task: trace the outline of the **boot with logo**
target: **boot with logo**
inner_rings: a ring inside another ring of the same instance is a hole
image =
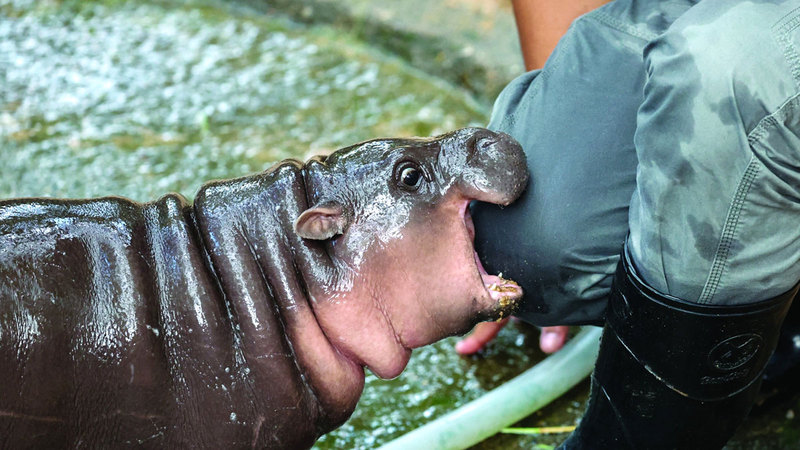
[[[772,299],[744,305],[730,306],[701,305],[659,293],[647,286],[637,274],[625,248],[616,273],[597,362],[591,380],[591,392],[588,407],[578,427],[559,448],[568,449],[721,449],[747,415],[757,396],[766,364],[775,349],[782,323],[798,288]]]

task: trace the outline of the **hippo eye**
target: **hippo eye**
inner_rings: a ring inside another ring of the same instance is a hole
[[[405,189],[412,190],[418,189],[424,177],[422,170],[416,163],[409,161],[405,161],[397,165],[395,172],[395,178],[399,186]]]
[[[416,187],[419,183],[421,179],[421,174],[419,170],[415,168],[411,167],[407,167],[400,173],[401,181],[404,185],[411,187]]]

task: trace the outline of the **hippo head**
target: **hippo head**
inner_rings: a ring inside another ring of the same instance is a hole
[[[474,200],[505,205],[516,199],[526,186],[528,175],[521,147],[508,135],[477,128],[467,128],[433,138],[372,140],[340,150],[326,158],[316,157],[309,161],[304,172],[309,207],[294,221],[294,231],[300,236],[323,247],[331,259],[333,270],[319,276],[308,288],[315,315],[327,337],[342,352],[383,378],[397,376],[406,365],[412,349],[467,330],[477,321],[502,317],[510,314],[523,293],[517,284],[485,272],[473,248],[474,232],[468,206]]]

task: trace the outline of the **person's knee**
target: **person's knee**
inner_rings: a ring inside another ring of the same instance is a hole
[[[576,230],[570,226],[570,218],[557,214],[565,211],[546,208],[535,193],[526,194],[519,202],[503,208],[488,204],[480,203],[473,204],[472,213],[476,228],[475,246],[487,270],[491,272],[502,272],[505,276],[519,282],[529,293],[539,289],[544,285],[553,285],[559,282],[562,263],[565,258],[565,246],[573,246]]]
[[[625,213],[600,215],[606,220],[588,220],[583,208],[572,208],[568,201],[560,208],[546,202],[540,204],[534,197],[502,209],[492,205],[478,204],[472,209],[476,230],[475,247],[488,271],[494,273],[502,272],[504,277],[518,282],[524,288],[525,298],[520,317],[537,325],[577,324],[596,322],[602,315],[605,298],[610,288],[611,278],[625,232]]]
[[[526,280],[526,306],[521,313],[522,317],[541,325],[594,323],[602,319],[615,268],[625,231],[624,220],[594,223],[579,215],[571,214],[569,207],[562,210],[552,210],[540,218],[539,225],[531,237],[536,241],[535,249],[524,256],[530,263],[529,275],[534,279]]]
[[[540,253],[535,263],[539,269],[540,284],[534,286],[533,292],[526,291],[524,305],[517,315],[529,322],[542,326],[555,325],[570,325],[599,324],[603,320],[613,277],[612,273],[618,259],[618,255],[607,255],[599,259],[589,258],[589,253],[573,242],[565,240],[559,242],[553,241],[547,246],[550,251]],[[558,245],[563,245],[559,250]]]

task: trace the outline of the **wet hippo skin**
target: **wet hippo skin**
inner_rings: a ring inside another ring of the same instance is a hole
[[[411,349],[468,329],[475,321],[509,314],[522,292],[514,283],[483,272],[472,248],[473,231],[467,207],[473,199],[506,205],[520,195],[528,179],[521,147],[508,136],[472,127],[429,139],[392,139],[368,141],[307,162],[285,161],[258,175],[204,185],[192,205],[175,193],[146,204],[115,197],[85,200],[21,199],[0,201],[0,448],[107,448],[111,447],[188,448],[303,448],[348,419],[363,389],[365,365],[382,378],[398,376],[407,363]]]

